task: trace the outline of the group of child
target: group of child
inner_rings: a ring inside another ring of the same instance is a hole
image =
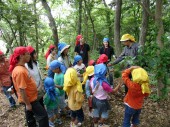
[[[105,54],[101,54],[97,61],[91,60],[89,62],[89,66],[86,68],[84,64],[80,55],[76,55],[74,58],[74,62],[72,67],[67,68],[64,75],[62,69],[62,64],[59,60],[54,60],[50,63],[49,68],[54,74],[54,78],[47,77],[44,82],[44,87],[47,92],[44,98],[45,106],[46,104],[47,112],[49,117],[50,125],[54,125],[55,122],[61,123],[60,118],[55,116],[58,112],[58,108],[61,110],[65,109],[70,110],[71,122],[69,127],[76,127],[81,126],[84,120],[84,115],[82,106],[85,98],[89,99],[88,100],[89,108],[89,114],[93,119],[93,123],[94,127],[109,127],[105,122],[109,115],[108,113],[110,109],[110,105],[108,99],[108,93],[112,94],[116,93],[121,86],[121,84],[117,85],[113,90],[106,77],[107,73],[107,66],[108,58]],[[144,97],[148,96],[148,90],[146,93],[142,93],[142,87],[138,83],[134,83],[129,77],[130,74],[133,69],[140,68],[135,66],[123,71],[122,76],[123,80],[129,89],[124,101],[126,106],[125,111],[125,116],[123,124],[123,127],[131,127],[129,126],[136,127],[139,123],[139,114],[140,114],[144,98]],[[66,104],[65,99],[65,92],[68,97],[68,104]],[[132,125],[129,123],[132,117]],[[85,90],[86,98],[84,95],[84,89]],[[53,106],[47,106],[51,104]]]
[[[108,74],[108,69],[107,65],[111,58],[110,55],[108,59],[107,53],[100,54],[99,58],[95,61],[90,59],[88,66],[83,63],[82,55],[75,55],[73,65],[71,64],[70,59],[68,52],[70,46],[65,43],[58,43],[58,54],[55,49],[56,49],[54,45],[50,45],[50,46],[46,54],[47,63],[48,75],[44,82],[44,86],[46,91],[44,98],[44,102],[49,118],[49,123],[51,127],[55,126],[55,123],[61,124],[62,123],[60,118],[58,108],[60,111],[65,111],[68,113],[70,113],[71,119],[70,127],[76,127],[81,126],[84,120],[84,115],[82,106],[85,99],[87,97],[89,108],[89,114],[93,119],[93,127],[105,127],[109,126],[105,122],[108,117],[108,113],[110,109],[110,105],[108,100],[109,94],[113,94],[116,93],[122,84],[120,84],[113,88],[112,83],[110,83],[106,77]],[[122,72],[122,78],[125,84],[129,88],[128,92],[125,97],[124,101],[125,105],[125,115],[123,125],[123,127],[131,127],[129,126],[136,127],[139,123],[139,114],[140,114],[144,98],[150,93],[149,89],[148,80],[145,80],[141,82],[142,78],[141,77],[140,82],[134,82],[129,78],[132,71],[135,69],[141,68],[139,67],[133,66],[128,69]],[[138,78],[143,76],[144,72],[146,77],[146,70],[139,70],[138,74],[132,75],[132,79],[139,74]],[[109,42],[108,38],[104,38],[104,42]],[[146,85],[141,85],[144,81]],[[143,89],[148,90],[143,93]],[[130,123],[132,117],[132,126]],[[66,95],[67,97],[67,104],[66,101]],[[110,53],[111,56],[114,53]],[[57,61],[55,59],[57,55]]]

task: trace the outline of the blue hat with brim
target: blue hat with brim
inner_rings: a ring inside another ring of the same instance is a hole
[[[61,63],[57,60],[53,60],[50,64],[49,68],[52,70],[56,70],[54,69],[59,68],[61,67]]]
[[[60,55],[65,49],[70,48],[70,45],[69,45],[64,42],[60,42],[59,44],[58,42],[58,53],[59,57]]]

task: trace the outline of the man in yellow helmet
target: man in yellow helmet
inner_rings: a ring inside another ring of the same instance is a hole
[[[124,49],[117,59],[112,63],[109,63],[108,66],[114,65],[117,64],[123,60],[126,56],[130,56],[134,58],[136,58],[136,57],[138,54],[138,50],[139,44],[135,42],[135,39],[132,35],[128,34],[124,34],[121,38],[121,40],[120,40],[125,47],[124,48]],[[125,94],[126,94],[128,90],[125,85]],[[125,68],[129,68],[131,66],[129,65]]]

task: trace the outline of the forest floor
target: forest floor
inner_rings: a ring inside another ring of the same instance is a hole
[[[140,117],[140,126],[138,127],[170,127],[170,99],[168,96],[168,99],[163,101],[157,102],[152,101],[150,98],[147,98],[144,103]],[[21,105],[17,104],[17,108],[13,110],[9,110],[9,105],[7,100],[4,95],[0,94],[0,127],[24,127],[26,126],[25,121],[24,107]],[[111,105],[111,110],[109,114],[109,118],[107,121],[107,122],[110,126],[111,127],[121,127],[123,119],[124,111],[123,96],[124,98],[123,91],[123,87],[122,90],[115,94],[116,95],[111,95],[110,103]],[[85,120],[83,125],[81,126],[86,127],[90,127],[92,121],[88,115],[88,108],[87,99],[84,103],[83,108],[85,115]],[[64,123],[60,126],[63,127],[69,127],[70,123],[70,118],[62,117],[62,122]],[[121,82],[120,79],[116,79],[115,81],[115,85],[116,84]],[[57,125],[56,125],[57,127],[59,126]]]

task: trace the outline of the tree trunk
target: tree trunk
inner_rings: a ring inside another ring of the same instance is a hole
[[[142,22],[140,34],[139,43],[144,46],[146,39],[148,25],[149,19],[149,15],[146,10],[147,8],[149,11],[150,1],[148,0],[143,0],[143,6],[144,4],[142,18]]]
[[[156,41],[159,47],[162,49],[164,45],[161,39],[161,38],[164,33],[163,23],[162,18],[162,13],[163,1],[161,0],[156,0],[156,4],[155,19],[155,23],[158,31]]]
[[[121,12],[122,0],[117,0],[116,3],[116,11],[114,25],[114,37],[115,51],[116,56],[119,56],[121,54],[121,50],[120,35],[120,24]]]
[[[38,46],[39,42],[38,37],[38,29],[37,20],[38,22],[37,11],[36,4],[37,0],[34,0],[34,13],[36,17],[34,26],[35,28],[36,36],[35,37],[36,43],[36,47],[37,57],[38,55],[39,47]]]
[[[91,15],[91,9],[89,9],[89,7],[86,2],[86,0],[84,0],[85,6],[86,10],[87,8],[87,12],[88,14],[92,25],[93,37],[93,48],[91,49],[95,49],[96,46],[97,48],[96,43],[96,33],[94,23],[94,21]]]
[[[41,0],[42,4],[46,11],[48,19],[49,19],[50,24],[49,25],[52,31],[53,35],[54,43],[56,46],[57,49],[58,41],[58,33],[56,24],[54,19],[51,13],[51,9],[50,9],[49,5],[48,5],[46,0]]]
[[[157,29],[158,33],[157,34],[156,41],[160,49],[162,49],[164,46],[162,41],[161,38],[163,36],[164,32],[162,17],[162,13],[163,1],[161,0],[156,0],[156,4],[155,17],[155,22]],[[162,96],[162,92],[161,91],[164,86],[163,82],[162,84],[163,77],[158,77],[158,87],[157,94],[160,98]],[[160,54],[158,51],[158,55]]]
[[[79,13],[78,26],[78,34],[81,34],[81,30],[82,18],[82,0],[79,0]]]

